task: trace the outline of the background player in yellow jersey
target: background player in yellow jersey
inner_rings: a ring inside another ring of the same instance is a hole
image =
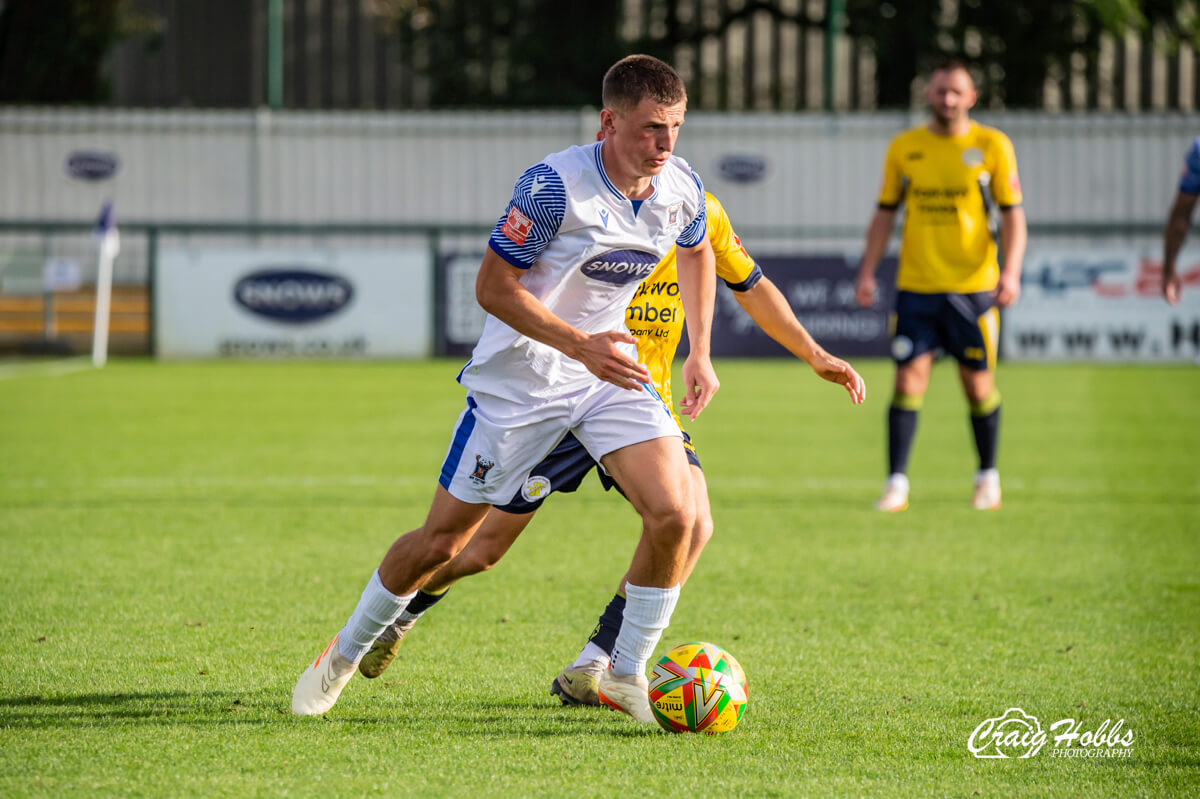
[[[383,633],[358,666],[366,677],[377,677],[395,657],[401,640],[423,612],[439,600],[454,581],[490,568],[501,559],[534,516],[535,511],[551,493],[575,491],[596,463],[570,434],[532,473],[520,493],[507,505],[493,507],[468,545],[430,580],[396,622]],[[708,235],[714,252],[717,275],[733,290],[741,306],[765,332],[811,366],[820,378],[845,386],[853,402],[860,403],[865,399],[865,383],[848,363],[829,354],[815,342],[795,316],[786,299],[744,249],[718,199],[706,193]],[[637,340],[639,361],[649,369],[654,387],[671,408],[671,365],[682,334],[684,318],[678,288],[674,249],[642,283],[627,310],[626,325]],[[553,680],[551,690],[566,704],[599,705],[598,678],[608,665],[622,620],[625,601],[623,580],[578,657]],[[685,431],[683,438],[698,507],[683,576],[686,582],[713,530],[706,483],[696,451]],[[615,484],[602,469],[597,471],[606,490]]]
[[[878,206],[869,227],[856,286],[857,301],[866,308],[877,302],[875,270],[886,251],[898,206],[906,203],[893,325],[892,353],[897,366],[894,393],[888,416],[889,477],[876,509],[897,512],[908,507],[907,463],[935,355],[941,350],[957,358],[979,459],[972,504],[977,509],[999,508],[1001,496],[996,460],[1001,398],[993,379],[999,332],[998,310],[1017,301],[1027,234],[1015,156],[1011,142],[1001,131],[972,122],[968,115],[977,98],[971,74],[960,61],[946,61],[932,70],[925,94],[933,116],[929,124],[897,135],[888,148]],[[998,211],[1003,265],[999,265],[994,216]]]

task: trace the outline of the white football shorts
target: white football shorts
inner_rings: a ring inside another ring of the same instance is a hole
[[[546,401],[517,403],[486,394],[468,392],[467,406],[457,421],[439,481],[452,496],[466,503],[506,504],[519,491],[533,468],[571,431],[597,462],[605,455],[626,446],[668,436],[682,438],[681,430],[658,393],[649,385],[641,391],[626,390],[598,380],[590,388],[576,394]]]

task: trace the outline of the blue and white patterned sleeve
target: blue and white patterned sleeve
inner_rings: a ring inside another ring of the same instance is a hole
[[[1200,135],[1193,142],[1185,157],[1185,161],[1178,188],[1180,192],[1193,195],[1200,195]]]
[[[704,188],[701,180],[693,169],[691,175],[698,188],[699,196],[697,216],[684,229],[676,241],[677,246],[688,248],[695,247],[702,243],[707,233],[706,201]]]
[[[566,194],[562,179],[554,169],[543,162],[528,168],[517,181],[512,199],[494,228],[489,241],[490,248],[512,265],[524,269],[531,267],[558,231],[565,216]]]

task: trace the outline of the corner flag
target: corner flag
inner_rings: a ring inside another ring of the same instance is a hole
[[[98,244],[98,257],[95,313],[92,358],[94,366],[101,367],[106,364],[110,312],[113,265],[120,248],[119,236],[111,200],[102,207],[93,235]]]

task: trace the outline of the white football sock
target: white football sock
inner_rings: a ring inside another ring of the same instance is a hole
[[[641,587],[626,583],[626,604],[622,623],[613,652],[610,667],[614,673],[624,675],[635,674],[644,675],[646,664],[667,626],[680,594],[680,585],[669,588]]]
[[[415,596],[416,592],[403,596],[394,595],[384,587],[376,570],[365,589],[356,608],[338,637],[338,650],[343,657],[352,662],[359,662],[384,629],[393,623],[407,604]]]
[[[606,669],[610,661],[610,656],[604,649],[590,641],[584,646],[571,668],[582,668],[594,664],[601,664]]]

